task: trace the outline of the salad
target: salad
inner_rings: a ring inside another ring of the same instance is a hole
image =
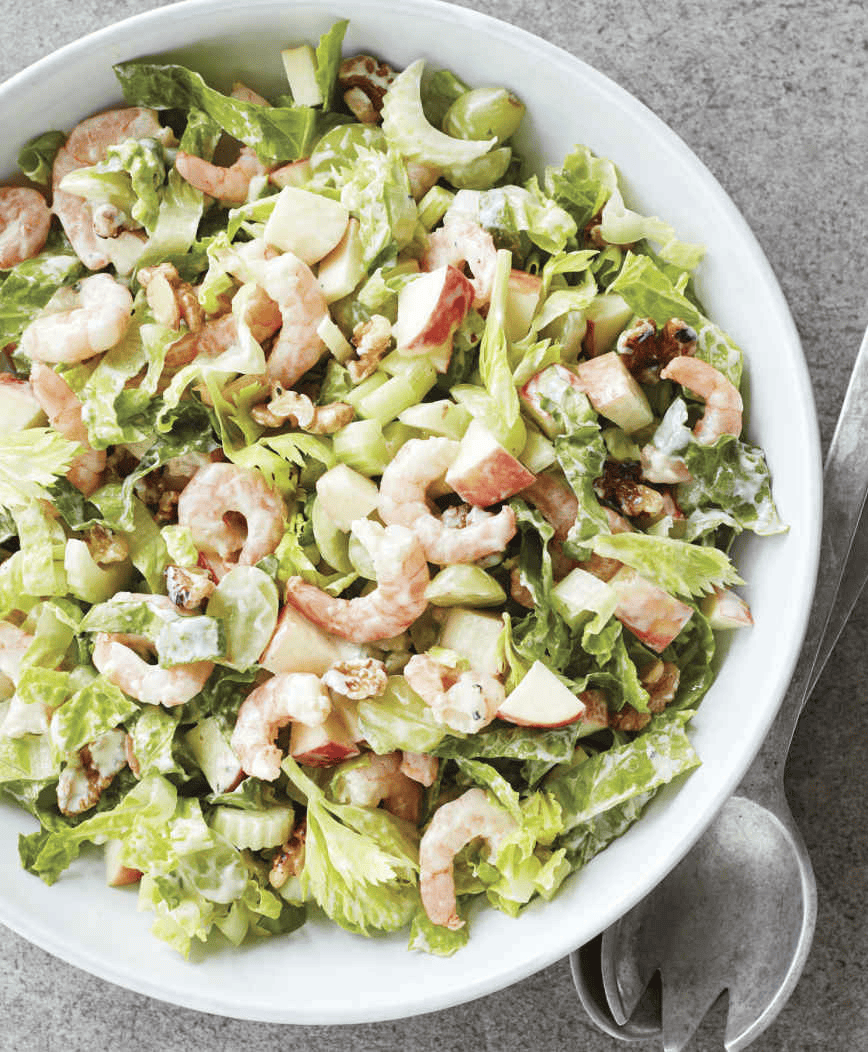
[[[137,885],[139,906],[154,912],[153,932],[186,956],[194,940],[286,935],[317,915],[364,936],[407,929],[410,948],[448,956],[465,944],[473,911],[483,902],[514,917],[535,898],[550,899],[568,877],[638,819],[659,788],[698,766],[687,726],[715,674],[715,632],[751,625],[729,550],[740,532],[781,532],[763,453],[742,438],[741,350],[704,312],[691,282],[703,249],[625,205],[614,164],[578,144],[560,165],[536,172],[517,144],[525,106],[507,88],[472,86],[419,60],[400,70],[372,56],[344,54],[344,20],[314,43],[285,48],[286,95],[266,99],[241,82],[224,94],[187,67],[134,60],[114,67],[126,105],[32,139],[18,156],[25,184],[0,188],[0,528],[0,794],[38,819],[39,831],[19,836],[21,865],[50,885],[86,850],[103,850],[109,885]]]

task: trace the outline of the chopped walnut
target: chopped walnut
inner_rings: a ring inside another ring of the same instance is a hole
[[[288,422],[292,425],[312,434],[332,434],[354,419],[355,411],[349,403],[337,402],[322,406],[316,406],[308,395],[292,390],[284,390],[280,384],[274,384],[272,390],[272,399],[265,405],[255,406],[251,411],[251,415],[255,421],[263,426],[271,428],[281,427]]]
[[[373,658],[357,658],[336,662],[323,674],[322,681],[325,686],[352,700],[358,700],[381,696],[386,690],[388,679],[386,668],[383,662]]]
[[[298,876],[302,871],[304,864],[306,832],[306,820],[302,820],[294,829],[289,839],[278,851],[274,857],[268,879],[271,886],[277,889],[283,886],[290,877]]]
[[[684,355],[693,355],[696,349],[697,333],[681,319],[673,317],[659,330],[652,318],[641,319],[631,328],[620,335],[615,349],[629,371],[643,383],[652,383],[658,381],[660,369],[675,358]]]
[[[361,54],[344,59],[339,66],[338,83],[344,91],[344,100],[348,107],[361,123],[376,123],[379,119],[385,95],[390,85],[397,75],[393,68],[369,55]]]
[[[129,548],[126,540],[100,524],[95,524],[85,535],[85,541],[89,552],[95,563],[101,566],[125,561],[129,554]]]
[[[523,576],[520,569],[514,566],[510,572],[510,594],[512,599],[521,605],[529,609],[534,609],[535,603],[532,594],[524,583]]]
[[[641,482],[641,466],[637,463],[607,460],[602,475],[594,480],[594,490],[600,499],[616,503],[624,514],[630,518],[645,515],[658,518],[664,511],[664,502],[662,494],[657,490]]]
[[[92,222],[94,233],[98,236],[104,238],[116,238],[123,228],[127,218],[123,212],[115,206],[108,203],[103,203],[94,207],[92,211]]]
[[[199,567],[182,567],[175,565],[170,565],[165,572],[168,597],[179,608],[186,611],[192,611],[198,609],[202,602],[212,594],[215,588],[215,583],[210,573],[207,569]]]
[[[182,281],[174,265],[166,262],[154,266],[142,268],[137,274],[139,282],[145,290],[148,303],[157,321],[176,331],[183,320],[190,332],[198,332],[204,324],[204,313],[194,290],[190,284]]]
[[[114,777],[127,763],[126,745],[127,735],[122,729],[115,729],[107,732],[72,756],[60,774],[56,791],[59,810],[64,814],[70,816],[83,813],[96,805],[103,791],[111,782]]]
[[[658,659],[641,671],[640,681],[649,694],[648,708],[651,713],[658,713],[663,711],[665,707],[673,701],[677,692],[680,680],[680,670],[675,663]]]
[[[157,524],[162,524],[174,522],[177,516],[177,507],[180,495],[177,491],[166,489],[160,495],[154,517]]]
[[[360,383],[375,371],[379,362],[388,351],[392,336],[391,324],[387,318],[381,315],[375,314],[368,321],[360,323],[353,329],[352,342],[356,348],[358,360],[348,362],[347,367],[354,385]]]

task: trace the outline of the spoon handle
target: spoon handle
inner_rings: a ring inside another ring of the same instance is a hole
[[[854,365],[825,464],[821,547],[814,599],[801,653],[786,696],[763,746],[742,783],[740,793],[753,796],[762,788],[780,784],[785,761],[800,714],[868,578],[868,511],[865,504],[868,491],[868,385],[868,334],[866,330]]]

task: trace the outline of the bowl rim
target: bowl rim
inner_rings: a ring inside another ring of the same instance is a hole
[[[799,595],[802,599],[791,636],[777,655],[779,670],[774,682],[777,702],[764,713],[763,730],[742,762],[719,778],[713,800],[707,801],[674,852],[649,867],[645,884],[610,902],[600,912],[595,933],[604,929],[644,896],[687,852],[705,830],[729,795],[736,789],[776,715],[798,658],[810,611],[819,557],[822,511],[822,466],[818,424],[810,379],[796,326],[770,263],[752,230],[719,181],[676,132],[635,96],[576,55],[531,32],[480,11],[437,0],[351,0],[335,6],[325,0],[281,5],[286,14],[308,9],[352,20],[354,12],[386,14],[396,8],[463,24],[515,46],[542,53],[566,74],[579,73],[652,130],[715,198],[749,250],[755,264],[763,271],[774,314],[784,326],[783,337],[795,349],[797,368],[793,378],[805,412],[807,433],[802,436],[811,454],[806,465],[805,488],[813,497],[812,512],[801,525],[808,561]],[[495,991],[528,976],[564,957],[576,944],[565,931],[517,963],[504,965],[495,977],[480,978],[445,998],[418,994],[392,1010],[385,1004],[345,1008],[324,1018],[319,1008],[307,1016],[295,1006],[290,1010],[275,1006],[226,1004],[219,992],[194,996],[177,992],[128,968],[111,967],[100,953],[92,952],[64,934],[41,924],[39,918],[11,911],[0,894],[0,921],[33,943],[72,964],[109,981],[174,1004],[220,1015],[264,1021],[311,1023],[355,1023],[407,1017],[465,1002]],[[0,108],[18,92],[50,79],[70,57],[137,34],[161,22],[180,20],[205,12],[237,12],[233,0],[185,0],[136,14],[76,38],[18,72],[0,85]],[[250,0],[244,7],[255,24],[258,11],[276,11],[276,0]]]

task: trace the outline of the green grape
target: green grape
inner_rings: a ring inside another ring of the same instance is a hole
[[[384,134],[378,126],[358,123],[351,123],[332,128],[320,139],[310,156],[311,171],[314,176],[322,178],[330,178],[339,168],[350,166],[355,163],[358,147],[386,150],[386,142]]]
[[[454,137],[469,140],[487,140],[495,138],[500,145],[511,137],[517,130],[525,112],[524,104],[514,95],[504,88],[481,87],[471,90],[463,94],[452,103],[443,121],[443,131]]]
[[[461,189],[483,190],[489,189],[502,179],[509,167],[513,154],[509,147],[500,147],[464,165],[450,167],[445,174],[454,187]]]

